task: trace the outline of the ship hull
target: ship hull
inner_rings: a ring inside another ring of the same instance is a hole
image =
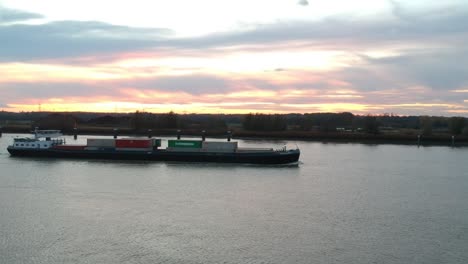
[[[74,150],[52,149],[27,149],[13,148],[9,147],[8,150],[12,156],[27,157],[62,158],[85,159],[130,160],[165,161],[192,162],[206,162],[229,163],[271,164],[285,164],[298,162],[300,154],[300,150],[254,152],[235,152],[231,153],[217,152],[195,152],[173,151],[160,150],[148,151],[127,151],[105,150]]]

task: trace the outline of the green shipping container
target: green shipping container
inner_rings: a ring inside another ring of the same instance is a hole
[[[169,140],[168,143],[168,147],[175,148],[201,148],[202,146],[202,141],[194,140]]]

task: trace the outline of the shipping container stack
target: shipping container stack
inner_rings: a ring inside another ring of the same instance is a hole
[[[110,139],[99,139],[93,138],[95,139],[87,139],[87,144],[85,150],[106,150],[129,151],[151,151],[161,146],[161,140],[153,138],[150,139],[146,138],[132,138]]]

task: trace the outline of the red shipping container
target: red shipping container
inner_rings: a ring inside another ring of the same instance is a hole
[[[152,147],[152,143],[151,139],[116,139],[115,142],[115,147],[118,148],[150,148]]]

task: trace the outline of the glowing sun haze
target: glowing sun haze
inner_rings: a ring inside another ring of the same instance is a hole
[[[232,1],[210,0],[188,1],[118,1],[0,0],[0,109],[10,111],[66,111],[127,112],[137,111],[192,113],[246,113],[253,112],[278,113],[335,112],[348,111],[359,114],[378,114],[385,113],[427,115],[468,115],[468,11],[468,2],[463,0],[431,1],[364,0],[360,1],[316,0],[242,0]]]

